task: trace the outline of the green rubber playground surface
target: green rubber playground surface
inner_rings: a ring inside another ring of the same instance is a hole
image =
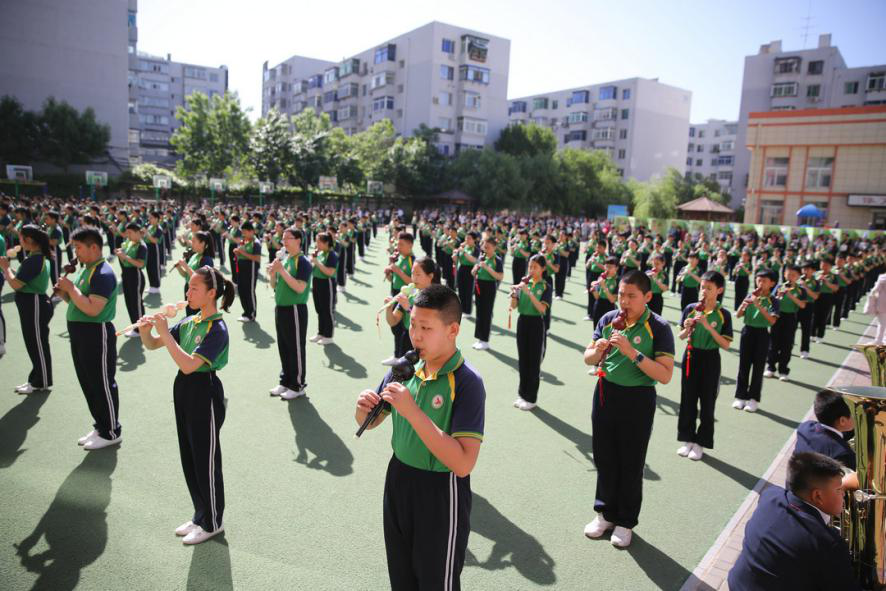
[[[0,583],[3,590],[280,589],[376,590],[388,587],[381,522],[383,478],[390,453],[390,424],[354,440],[353,404],[360,389],[375,387],[384,373],[380,363],[394,348],[389,330],[376,331],[374,315],[388,289],[381,270],[386,258],[377,239],[339,302],[334,346],[308,345],[308,397],[289,402],[268,396],[279,371],[273,316],[273,294],[263,282],[258,283],[258,324],[241,325],[239,301],[226,316],[231,336],[229,364],[220,374],[230,404],[221,436],[226,493],[225,534],[197,547],[184,547],[172,530],[191,516],[192,508],[179,463],[172,403],[173,363],[166,351],[144,351],[138,339],[119,338],[118,371],[124,441],[120,447],[87,453],[75,444],[92,427],[74,372],[61,304],[50,326],[55,387],[49,395],[18,396],[12,389],[26,380],[29,365],[9,287],[4,290],[3,307],[8,327],[8,353],[0,362]],[[537,410],[526,413],[513,408],[518,379],[515,336],[507,330],[506,293],[497,294],[491,352],[473,351],[473,321],[465,319],[459,341],[466,358],[483,376],[487,391],[485,440],[472,480],[474,499],[467,559],[461,579],[464,588],[488,590],[557,589],[608,590],[679,589],[811,405],[815,392],[829,380],[869,321],[857,313],[813,348],[811,360],[792,359],[792,382],[765,381],[761,410],[754,415],[731,409],[738,353],[724,353],[714,450],[696,463],[675,454],[680,375],[661,388],[644,484],[644,504],[632,546],[626,551],[583,537],[582,528],[592,517],[595,471],[591,456],[590,407],[594,382],[581,358],[592,331],[586,321],[582,270],[568,281],[566,299],[555,303]],[[145,298],[148,309],[180,299],[183,280],[173,272],[164,277],[162,295]],[[666,297],[665,317],[678,320],[678,299]],[[118,299],[117,328],[127,323],[123,297]],[[309,334],[315,334],[316,318],[311,305]]]

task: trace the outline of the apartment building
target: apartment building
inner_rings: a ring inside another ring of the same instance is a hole
[[[722,194],[731,194],[734,175],[733,172],[735,160],[737,128],[739,124],[735,121],[709,119],[706,123],[690,125],[687,149],[686,170],[686,179],[698,181],[705,179],[716,180],[720,186]]]

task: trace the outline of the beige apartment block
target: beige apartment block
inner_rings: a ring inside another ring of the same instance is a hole
[[[826,212],[825,224],[845,228],[886,228],[886,105],[844,108],[759,112],[749,114],[746,145],[751,161],[744,219],[745,223],[797,224],[796,211],[807,204],[813,204]]]

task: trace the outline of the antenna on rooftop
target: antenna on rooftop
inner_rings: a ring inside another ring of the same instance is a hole
[[[805,24],[801,27],[803,40],[803,49],[807,48],[808,39],[813,20],[812,15],[812,0],[809,0],[807,15],[803,20]]]

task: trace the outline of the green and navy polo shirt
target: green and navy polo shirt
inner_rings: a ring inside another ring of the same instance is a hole
[[[306,282],[306,288],[300,293],[292,289],[283,277],[278,275],[275,287],[275,302],[277,306],[289,306],[306,304],[310,295],[312,279],[312,265],[304,255],[300,254],[296,257],[292,256],[288,256],[283,263],[283,266],[295,279]]]
[[[15,274],[16,279],[25,284],[17,291],[24,294],[34,294],[45,295],[49,287],[50,279],[50,263],[49,258],[40,253],[28,255],[20,266]]]
[[[799,307],[785,292],[785,295],[781,297],[778,303],[780,313],[792,314],[799,311]],[[790,288],[790,293],[796,298],[801,301],[805,301],[807,299],[808,295],[805,290],[795,284],[791,290]]]
[[[500,273],[503,272],[503,260],[501,256],[495,256],[494,260],[491,261],[487,258],[485,262],[490,267],[496,272]],[[497,281],[485,268],[479,267],[477,274],[477,279],[484,281]]]
[[[700,283],[694,278],[689,273],[701,276],[699,274],[700,269],[697,266],[693,268],[688,266],[684,269],[685,273],[682,280],[683,287],[692,288],[699,287]]]
[[[744,322],[745,326],[756,328],[769,328],[771,325],[763,315],[759,308],[753,304],[749,304],[744,313]],[[770,316],[779,316],[779,302],[770,296],[764,296],[759,298],[760,307],[767,309]]]
[[[144,262],[147,257],[147,249],[145,244],[141,241],[135,242],[127,240],[121,244],[121,249],[126,256],[138,261]],[[137,265],[128,261],[120,259],[121,268],[133,268]]]
[[[653,278],[657,279],[659,281],[666,286],[668,285],[668,273],[666,269],[662,269],[660,272],[656,273],[653,272],[650,277],[651,290],[653,294],[659,294],[664,293],[662,289],[656,282]]]
[[[317,256],[318,262],[324,266],[336,270],[338,265],[338,254],[333,250],[331,249],[327,251],[318,251]],[[323,272],[318,265],[317,267],[313,267],[312,272],[313,277],[323,279],[328,279],[335,276],[335,272],[333,275],[328,275]]]
[[[726,339],[733,340],[733,328],[731,315],[729,311],[721,306],[721,302],[717,302],[715,306],[712,310],[704,312],[708,322],[715,331]],[[692,333],[691,342],[693,349],[712,350],[718,349],[719,347],[710,332],[697,323]],[[692,303],[684,308],[681,318],[680,324],[681,328],[688,318],[694,315],[696,304]]]
[[[544,280],[536,281],[530,280],[528,284],[529,289],[538,301],[547,304],[548,309],[551,305],[552,299],[552,290],[550,284]],[[543,315],[537,310],[528,294],[521,289],[519,292],[519,297],[517,309],[520,315],[539,317]]]
[[[633,324],[621,331],[629,340],[634,348],[650,359],[665,356],[673,358],[675,349],[674,338],[670,325],[660,316],[654,313],[647,307],[642,316]],[[615,384],[628,387],[635,386],[654,386],[656,382],[635,365],[632,361],[613,346],[605,360],[601,361],[601,367],[605,374],[605,379]],[[594,341],[604,338],[608,339],[612,334],[612,322],[620,311],[616,309],[603,315],[597,324],[593,337]]]
[[[196,315],[188,316],[177,323],[170,331],[174,339],[186,353],[200,358],[205,362],[195,372],[219,371],[227,364],[229,338],[227,328],[220,311],[203,320],[199,311]]]
[[[394,265],[399,268],[406,276],[411,276],[412,267],[414,260],[414,256],[411,254],[407,256],[400,255]],[[396,273],[392,273],[392,290],[395,290],[399,291],[401,287],[407,283]]]
[[[69,301],[66,316],[67,322],[78,322],[99,323],[110,322],[115,318],[117,294],[117,280],[112,267],[101,257],[97,261],[80,269],[72,282],[84,296],[97,295],[107,300],[100,313],[94,317],[86,314],[75,305],[73,301]]]
[[[456,349],[451,358],[435,374],[425,375],[423,359],[417,364],[415,376],[404,385],[408,388],[419,407],[442,431],[455,438],[465,437],[483,440],[486,392],[482,378],[469,364],[465,363],[460,351]],[[392,408],[393,428],[391,442],[394,454],[401,462],[418,469],[436,472],[451,472],[446,466],[430,452],[408,421]],[[389,371],[376,391],[380,393],[392,379]]]

